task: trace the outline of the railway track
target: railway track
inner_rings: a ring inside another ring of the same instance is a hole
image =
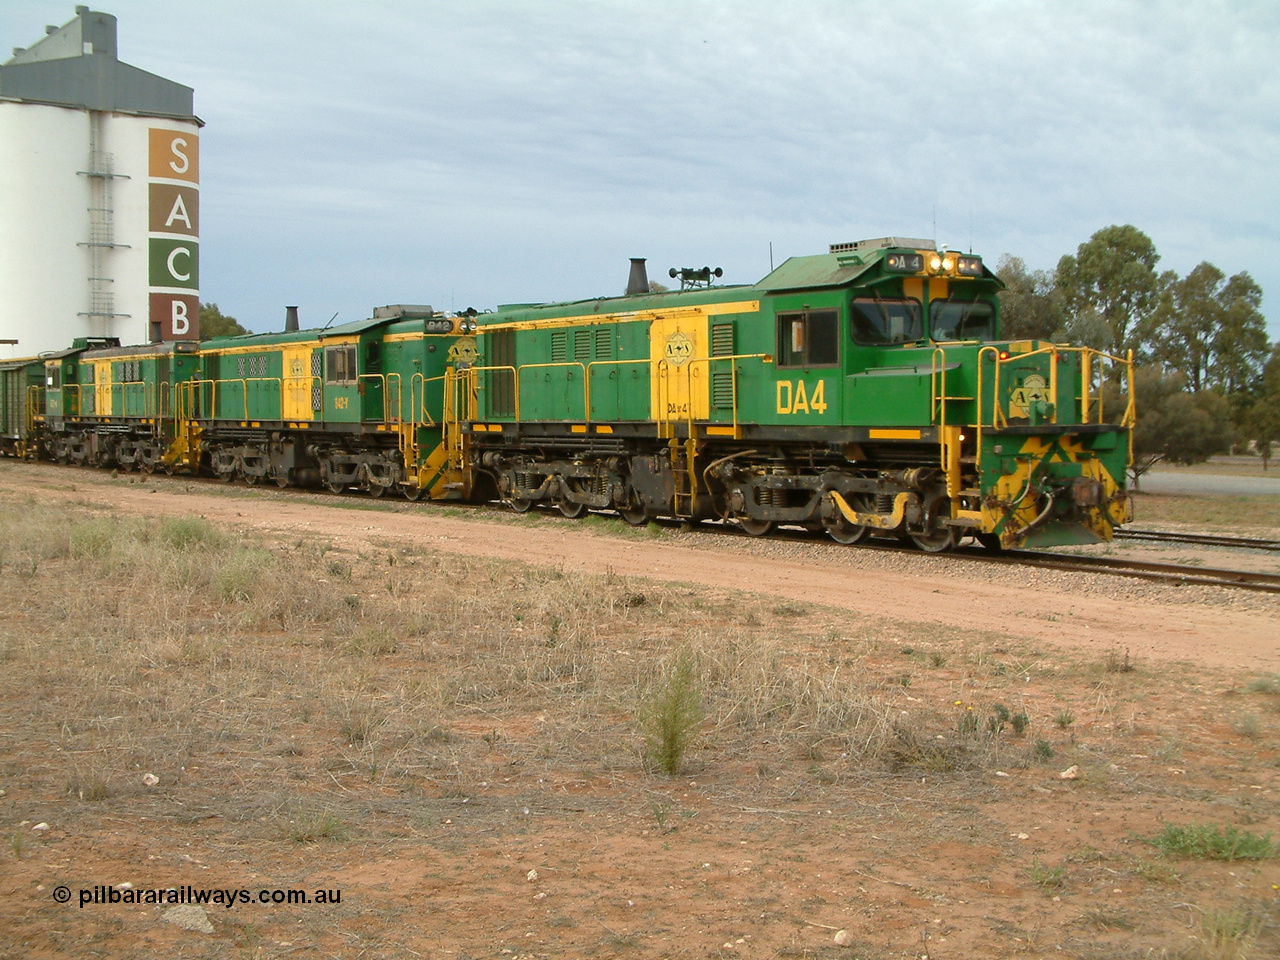
[[[1280,552],[1280,541],[1254,538],[1244,538],[1219,535],[1183,533],[1148,530],[1124,530],[1115,532],[1115,539],[1120,540],[1174,543],[1202,546],[1211,546],[1241,549],[1252,549],[1276,552]]]
[[[1280,593],[1280,575],[1170,563],[1126,560],[1117,558],[1054,554],[1040,551],[1010,550],[995,552],[977,546],[956,548],[951,554],[972,561],[1127,577],[1176,585],[1203,585],[1243,589],[1266,593]],[[1205,535],[1164,533],[1156,531],[1124,531],[1125,539],[1151,539],[1199,545],[1245,547],[1260,549],[1275,549],[1280,546],[1273,541]],[[279,488],[269,484],[261,489],[290,496],[313,498],[331,502],[359,499],[370,505],[408,504],[399,498],[370,498],[353,490],[337,494],[296,487]],[[860,547],[916,554],[916,549],[889,539],[873,539]],[[798,528],[778,528],[774,534],[784,539],[817,540],[830,543],[824,535],[802,531]],[[715,531],[732,536],[749,536],[734,524],[717,522],[703,524],[708,533]],[[225,481],[208,477],[174,476],[173,481],[222,488]],[[494,503],[475,507],[507,511],[505,506]],[[679,526],[679,521],[662,521],[664,525]],[[153,478],[162,481],[170,478],[158,475]]]
[[[975,550],[963,550],[961,555],[986,562],[1004,563],[1065,571],[1097,573],[1161,582],[1177,585],[1205,585],[1236,588],[1268,593],[1280,593],[1280,575],[1191,565],[1127,560],[1108,557],[1067,556],[1031,551],[1006,551],[999,553],[985,553]]]

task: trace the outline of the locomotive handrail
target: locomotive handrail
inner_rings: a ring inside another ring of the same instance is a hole
[[[81,417],[89,415],[97,416],[96,390],[98,385],[92,381],[88,383],[64,383],[62,389],[73,391],[76,399],[76,412],[72,416]],[[94,391],[90,395],[94,400],[92,413],[86,413],[84,388],[89,388]],[[65,409],[62,415],[67,416]]]
[[[699,363],[707,363],[710,374],[710,363],[720,361],[736,361],[750,359],[758,359],[767,364],[774,361],[773,355],[766,353],[736,354],[687,358],[679,367],[688,367],[690,393],[686,418],[690,438],[694,437],[694,425],[696,420],[692,395],[692,375],[693,365]],[[656,361],[659,372],[659,416],[655,417],[655,422],[670,422],[671,418],[666,416],[666,405],[662,403],[661,383],[671,379],[670,371],[678,366],[671,363],[665,356]],[[738,367],[734,362],[731,367],[731,403],[733,432],[736,440],[739,427],[737,404],[737,379]],[[708,420],[710,420],[710,402],[708,402]]]
[[[427,379],[422,373],[418,372],[412,376],[410,386],[411,392],[410,399],[411,411],[413,418],[410,422],[415,425],[436,426],[436,421],[431,416],[426,405],[426,383],[448,380],[447,374]],[[421,383],[422,389],[420,396],[421,400],[420,407],[414,400],[416,383]],[[417,415],[420,411],[422,420],[417,419]]]
[[[143,408],[142,417],[154,416],[154,398],[148,389],[151,385],[141,379],[136,381],[114,381],[106,385],[111,397],[111,404],[114,416],[116,409],[115,391],[119,388],[120,403],[119,408],[119,415],[128,416],[127,408],[128,398],[126,387],[140,387],[143,401]]]
[[[586,365],[578,361],[565,361],[533,364],[523,364],[516,367],[516,377],[515,392],[518,398],[522,382],[521,377],[525,370],[565,367],[579,367],[583,373],[584,422],[590,422],[589,393],[589,385]],[[516,423],[520,422],[517,403]]]
[[[1082,354],[1082,419],[1084,423],[1089,423],[1091,401],[1089,396],[1092,379],[1092,358],[1095,356],[1125,367],[1127,394],[1126,410],[1121,420],[1121,426],[1132,426],[1136,419],[1136,410],[1133,389],[1133,350],[1128,350],[1126,356],[1119,356],[1085,346],[1077,348],[1063,348],[1071,350],[1079,350]],[[1104,417],[1103,394],[1100,390],[1098,398],[1099,407],[1098,419],[1101,423]]]
[[[510,371],[513,379],[513,389],[515,413],[515,422],[521,422],[520,409],[519,368],[512,365],[493,365],[491,366],[469,366],[465,370],[457,370],[456,374],[466,374],[466,381],[468,385],[468,415],[466,419],[473,420],[477,412],[473,395],[479,390],[478,381],[475,375],[480,372],[503,371]],[[459,376],[458,380],[464,379]]]
[[[393,422],[398,423],[403,421],[403,382],[401,376],[397,371],[384,375],[384,396],[388,398],[385,408],[387,415],[387,422]],[[391,421],[389,404],[390,390],[390,384],[393,377],[397,383],[395,419]]]
[[[983,389],[984,355],[990,352],[994,365],[994,381],[992,393],[993,404],[992,417],[992,429],[997,429],[997,417],[1003,418],[1000,410],[999,393],[999,349],[994,346],[987,346],[979,349],[977,359],[977,395],[976,428],[976,443],[977,457],[981,457],[983,433],[983,405],[985,394]]]
[[[585,382],[585,406],[586,422],[590,423],[592,419],[591,410],[590,388],[592,367],[628,364],[653,363],[652,358],[634,358],[619,360],[599,360],[588,363],[586,367]]]
[[[45,387],[39,384],[30,384],[27,388],[27,394],[25,416],[26,435],[30,437],[34,435],[37,416],[46,412],[42,401],[46,400]]]
[[[382,423],[395,422],[390,419],[389,390],[389,377],[394,376],[399,378],[399,374],[394,373],[387,375],[379,373],[372,374],[368,373],[357,375],[357,394],[363,397],[363,392],[360,387],[365,379],[377,380],[383,387],[383,410]]]

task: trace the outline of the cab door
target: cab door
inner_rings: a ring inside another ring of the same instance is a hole
[[[708,355],[708,318],[702,311],[676,311],[655,317],[650,326],[650,357],[652,362],[651,405],[655,420],[661,423],[693,419],[706,420],[709,416],[709,370],[705,359]]]
[[[365,421],[382,421],[388,418],[384,407],[385,383],[382,375],[383,365],[383,345],[380,335],[363,339],[359,344],[360,359],[362,372],[359,378],[358,392],[360,399],[361,419]]]
[[[282,352],[282,388],[283,400],[282,419],[292,421],[310,421],[313,416],[312,389],[319,386],[319,381],[311,375],[313,345],[304,343],[284,345]]]

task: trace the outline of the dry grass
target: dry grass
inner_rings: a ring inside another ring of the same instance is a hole
[[[1185,916],[1169,906],[1203,898],[1204,942],[1223,956],[1263,955],[1276,945],[1276,905],[1260,905],[1239,924],[1210,861],[1136,860],[1122,848],[1159,829],[1155,816],[1174,802],[1196,819],[1236,823],[1261,835],[1277,828],[1269,796],[1223,785],[1264,782],[1278,764],[1275,677],[1238,678],[1229,704],[1154,661],[1125,672],[1120,652],[1073,656],[1017,647],[1007,638],[870,618],[748,595],[723,595],[617,577],[468,559],[392,542],[355,550],[320,538],[280,542],[187,517],[165,520],[122,519],[88,507],[54,511],[13,498],[0,504],[0,666],[8,680],[0,708],[0,758],[8,867],[26,868],[47,858],[41,838],[15,826],[30,815],[88,837],[118,836],[121,823],[177,824],[184,836],[215,837],[231,874],[301,871],[299,850],[348,870],[398,851],[407,860],[451,864],[477,903],[522,910],[480,856],[545,841],[583,901],[553,900],[556,913],[520,921],[560,944],[547,955],[588,952],[599,912],[636,955],[670,956],[647,927],[608,912],[627,881],[686,922],[716,900],[688,894],[705,880],[743,879],[742,917],[802,915],[844,925],[838,905],[878,897],[889,912],[912,883],[919,902],[975,905],[968,921],[987,956],[1024,956],[1034,930],[981,919],[1002,912],[1005,894],[986,899],[976,876],[994,876],[1031,894],[1039,930],[1074,916],[1100,956],[1114,955],[1133,930],[1176,951],[1186,944]],[[680,662],[697,690],[698,707],[676,780],[648,770],[646,711]],[[1038,843],[1008,839],[1056,820],[1124,809],[1087,859],[1066,856],[1084,834]],[[368,944],[320,918],[252,919],[291,943],[299,922],[334,955],[356,954]],[[421,903],[397,900],[351,921],[385,955],[397,955],[398,913]],[[1133,885],[1144,897],[1117,907],[1108,891]],[[839,875],[846,862],[870,892],[854,893]],[[802,955],[809,947],[776,936],[777,955]],[[529,865],[556,876],[535,858],[516,871],[520,892]],[[45,904],[49,931],[67,919]],[[1074,764],[1081,775],[1068,783],[1056,774]],[[1146,827],[1132,806],[1150,802]],[[570,877],[569,849],[584,873]],[[383,905],[363,879],[366,902]],[[1046,956],[1056,941],[1039,933]]]
[[[8,744],[11,762],[31,763],[29,773],[86,802],[133,791],[143,770],[174,784],[193,763],[215,778],[246,749],[266,755],[261,763],[304,781],[356,774],[407,788],[456,779],[465,754],[494,747],[605,768],[637,765],[643,752],[642,710],[674,649],[688,651],[706,711],[698,742],[720,762],[756,756],[755,744],[768,741],[777,762],[801,746],[820,742],[872,769],[882,769],[895,730],[874,679],[780,642],[764,609],[743,609],[729,630],[712,625],[702,599],[652,594],[612,576],[592,577],[396,550],[351,555],[324,541],[265,544],[188,516],[161,521],[115,518],[87,509],[53,512],[27,504],[0,514],[0,542],[9,622],[2,639],[8,669],[22,677],[46,744]],[[487,739],[441,737],[479,716],[494,728]],[[544,717],[516,747],[501,731],[540,713]]]
[[[1145,529],[1160,529],[1167,525],[1180,526],[1189,529],[1235,534],[1239,535],[1243,531],[1280,531],[1280,496],[1269,495],[1247,496],[1202,496],[1140,493],[1135,495],[1135,527]],[[1272,473],[1280,477],[1280,469]]]

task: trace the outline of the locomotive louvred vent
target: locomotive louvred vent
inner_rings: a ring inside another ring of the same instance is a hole
[[[612,329],[608,327],[596,328],[595,335],[595,360],[613,359]]]
[[[568,359],[568,333],[565,331],[552,332],[551,339],[551,362],[555,363],[566,362]]]
[[[733,404],[733,372],[731,368],[732,360],[722,363],[711,363],[710,389],[712,406],[721,409],[731,409]],[[720,356],[725,357],[734,355],[734,323],[711,324],[711,357]]]

